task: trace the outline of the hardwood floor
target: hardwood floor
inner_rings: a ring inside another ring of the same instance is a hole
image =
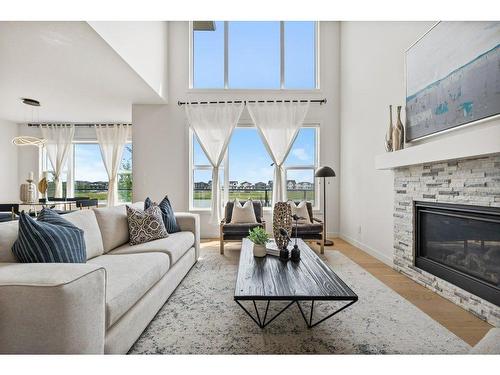
[[[493,327],[472,314],[428,289],[418,284],[407,277],[397,272],[387,265],[356,247],[339,238],[333,238],[334,243],[334,247],[325,247],[325,252],[333,250],[339,251],[370,273],[375,277],[432,318],[469,344],[473,346]],[[218,246],[218,240],[204,240],[202,246],[207,247]],[[315,243],[310,245],[319,253],[319,247]],[[238,242],[228,246],[241,246]]]

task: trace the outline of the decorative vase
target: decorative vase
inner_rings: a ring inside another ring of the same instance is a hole
[[[48,182],[46,177],[45,176],[39,181],[38,186],[38,191],[41,193],[42,197],[42,198],[47,199],[46,194],[48,187]]]
[[[278,202],[274,205],[273,214],[273,233],[275,240],[278,249],[282,249],[284,245],[288,243],[288,239],[280,234],[280,228],[285,229],[289,234],[291,233],[292,225],[291,209],[290,205],[286,202]]]
[[[253,249],[253,253],[254,257],[265,257],[266,255],[266,249],[265,245],[255,244],[254,242]]]
[[[404,148],[405,138],[405,130],[403,124],[401,120],[401,112],[402,106],[398,106],[397,109],[397,120],[396,125],[398,128],[400,132],[400,149],[402,149]]]
[[[33,203],[35,203],[36,199],[36,186],[33,182],[33,180],[27,180],[27,183],[25,183],[21,184],[20,189],[20,198],[21,202],[28,204]]]
[[[397,109],[398,114],[398,118],[396,123],[393,127],[392,134],[392,145],[393,151],[397,151],[403,148],[403,144],[402,140],[403,132],[402,124],[400,118],[400,114],[401,106],[398,106]]]
[[[389,105],[389,125],[388,130],[385,137],[385,147],[387,152],[389,152],[393,151],[392,138],[393,125],[392,112],[392,105]]]

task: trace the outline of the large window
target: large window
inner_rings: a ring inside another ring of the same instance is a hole
[[[220,170],[221,192],[224,201],[236,199],[245,199],[260,200],[265,207],[271,207],[274,166],[271,158],[263,143],[257,130],[254,126],[239,126],[233,132],[223,164]],[[311,201],[317,207],[316,192],[316,187],[314,179],[314,171],[318,164],[319,126],[311,125],[301,128],[284,165],[287,177],[287,199]],[[201,148],[194,133],[192,137],[191,157],[192,172],[191,209],[209,209],[211,204],[211,192],[212,168]]]
[[[106,203],[108,187],[108,176],[102,158],[99,146],[96,142],[74,142],[68,161],[63,169],[63,196],[68,197],[88,197],[91,199],[98,199],[101,205]],[[132,144],[129,143],[125,146],[118,176],[118,191],[119,201],[124,203],[132,201]],[[42,152],[42,171],[47,171],[49,179],[48,196],[53,198],[55,190],[54,180],[50,162],[45,152]],[[73,191],[68,191],[68,178],[72,179],[73,183]]]
[[[215,21],[215,30],[192,30],[192,70],[191,87],[198,89],[313,89],[317,88],[316,68],[317,62],[316,40],[317,36],[317,23],[310,21]]]

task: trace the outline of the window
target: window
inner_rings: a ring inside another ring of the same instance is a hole
[[[191,66],[192,70],[191,87],[198,89],[313,89],[317,88],[316,70],[317,58],[316,44],[317,23],[312,21],[215,21],[215,30],[211,31],[203,30],[193,30],[192,37],[192,59]]]
[[[274,168],[272,160],[263,143],[257,130],[254,126],[238,126],[233,132],[224,161],[224,168],[222,168],[220,177],[223,202],[235,199],[245,199],[260,200],[265,207],[270,207],[272,198],[272,191]],[[314,179],[314,171],[318,164],[319,127],[314,125],[301,128],[284,165],[287,177],[287,199],[298,200],[306,199],[317,206],[316,193],[316,186]],[[195,135],[193,133],[191,149],[192,180],[191,189],[191,209],[209,209],[211,204],[211,190],[212,168],[199,144]]]
[[[317,129],[309,127],[301,129],[284,164],[287,178],[287,198],[291,200],[307,200],[312,202],[314,207],[316,201],[315,199],[316,193],[314,173],[317,166],[316,143],[317,145]]]
[[[98,199],[101,204],[107,203],[108,177],[102,158],[98,143],[94,142],[74,142],[70,155],[63,174],[63,197],[88,197],[91,199]],[[125,147],[118,175],[118,191],[119,201],[124,203],[132,201],[132,144],[128,143]],[[42,154],[42,171],[49,171],[49,181],[48,196],[53,198],[55,190],[50,162],[45,151]],[[73,185],[73,191],[67,191],[67,179],[72,177]]]

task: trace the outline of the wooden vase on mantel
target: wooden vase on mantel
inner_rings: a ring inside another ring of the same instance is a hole
[[[397,119],[396,123],[393,127],[392,134],[392,145],[393,151],[395,151],[400,150],[404,148],[404,129],[403,125],[401,121],[401,110],[402,106],[397,106]]]
[[[389,152],[393,151],[392,140],[393,123],[392,118],[392,105],[389,105],[389,125],[388,130],[385,137],[385,147],[387,152]]]

